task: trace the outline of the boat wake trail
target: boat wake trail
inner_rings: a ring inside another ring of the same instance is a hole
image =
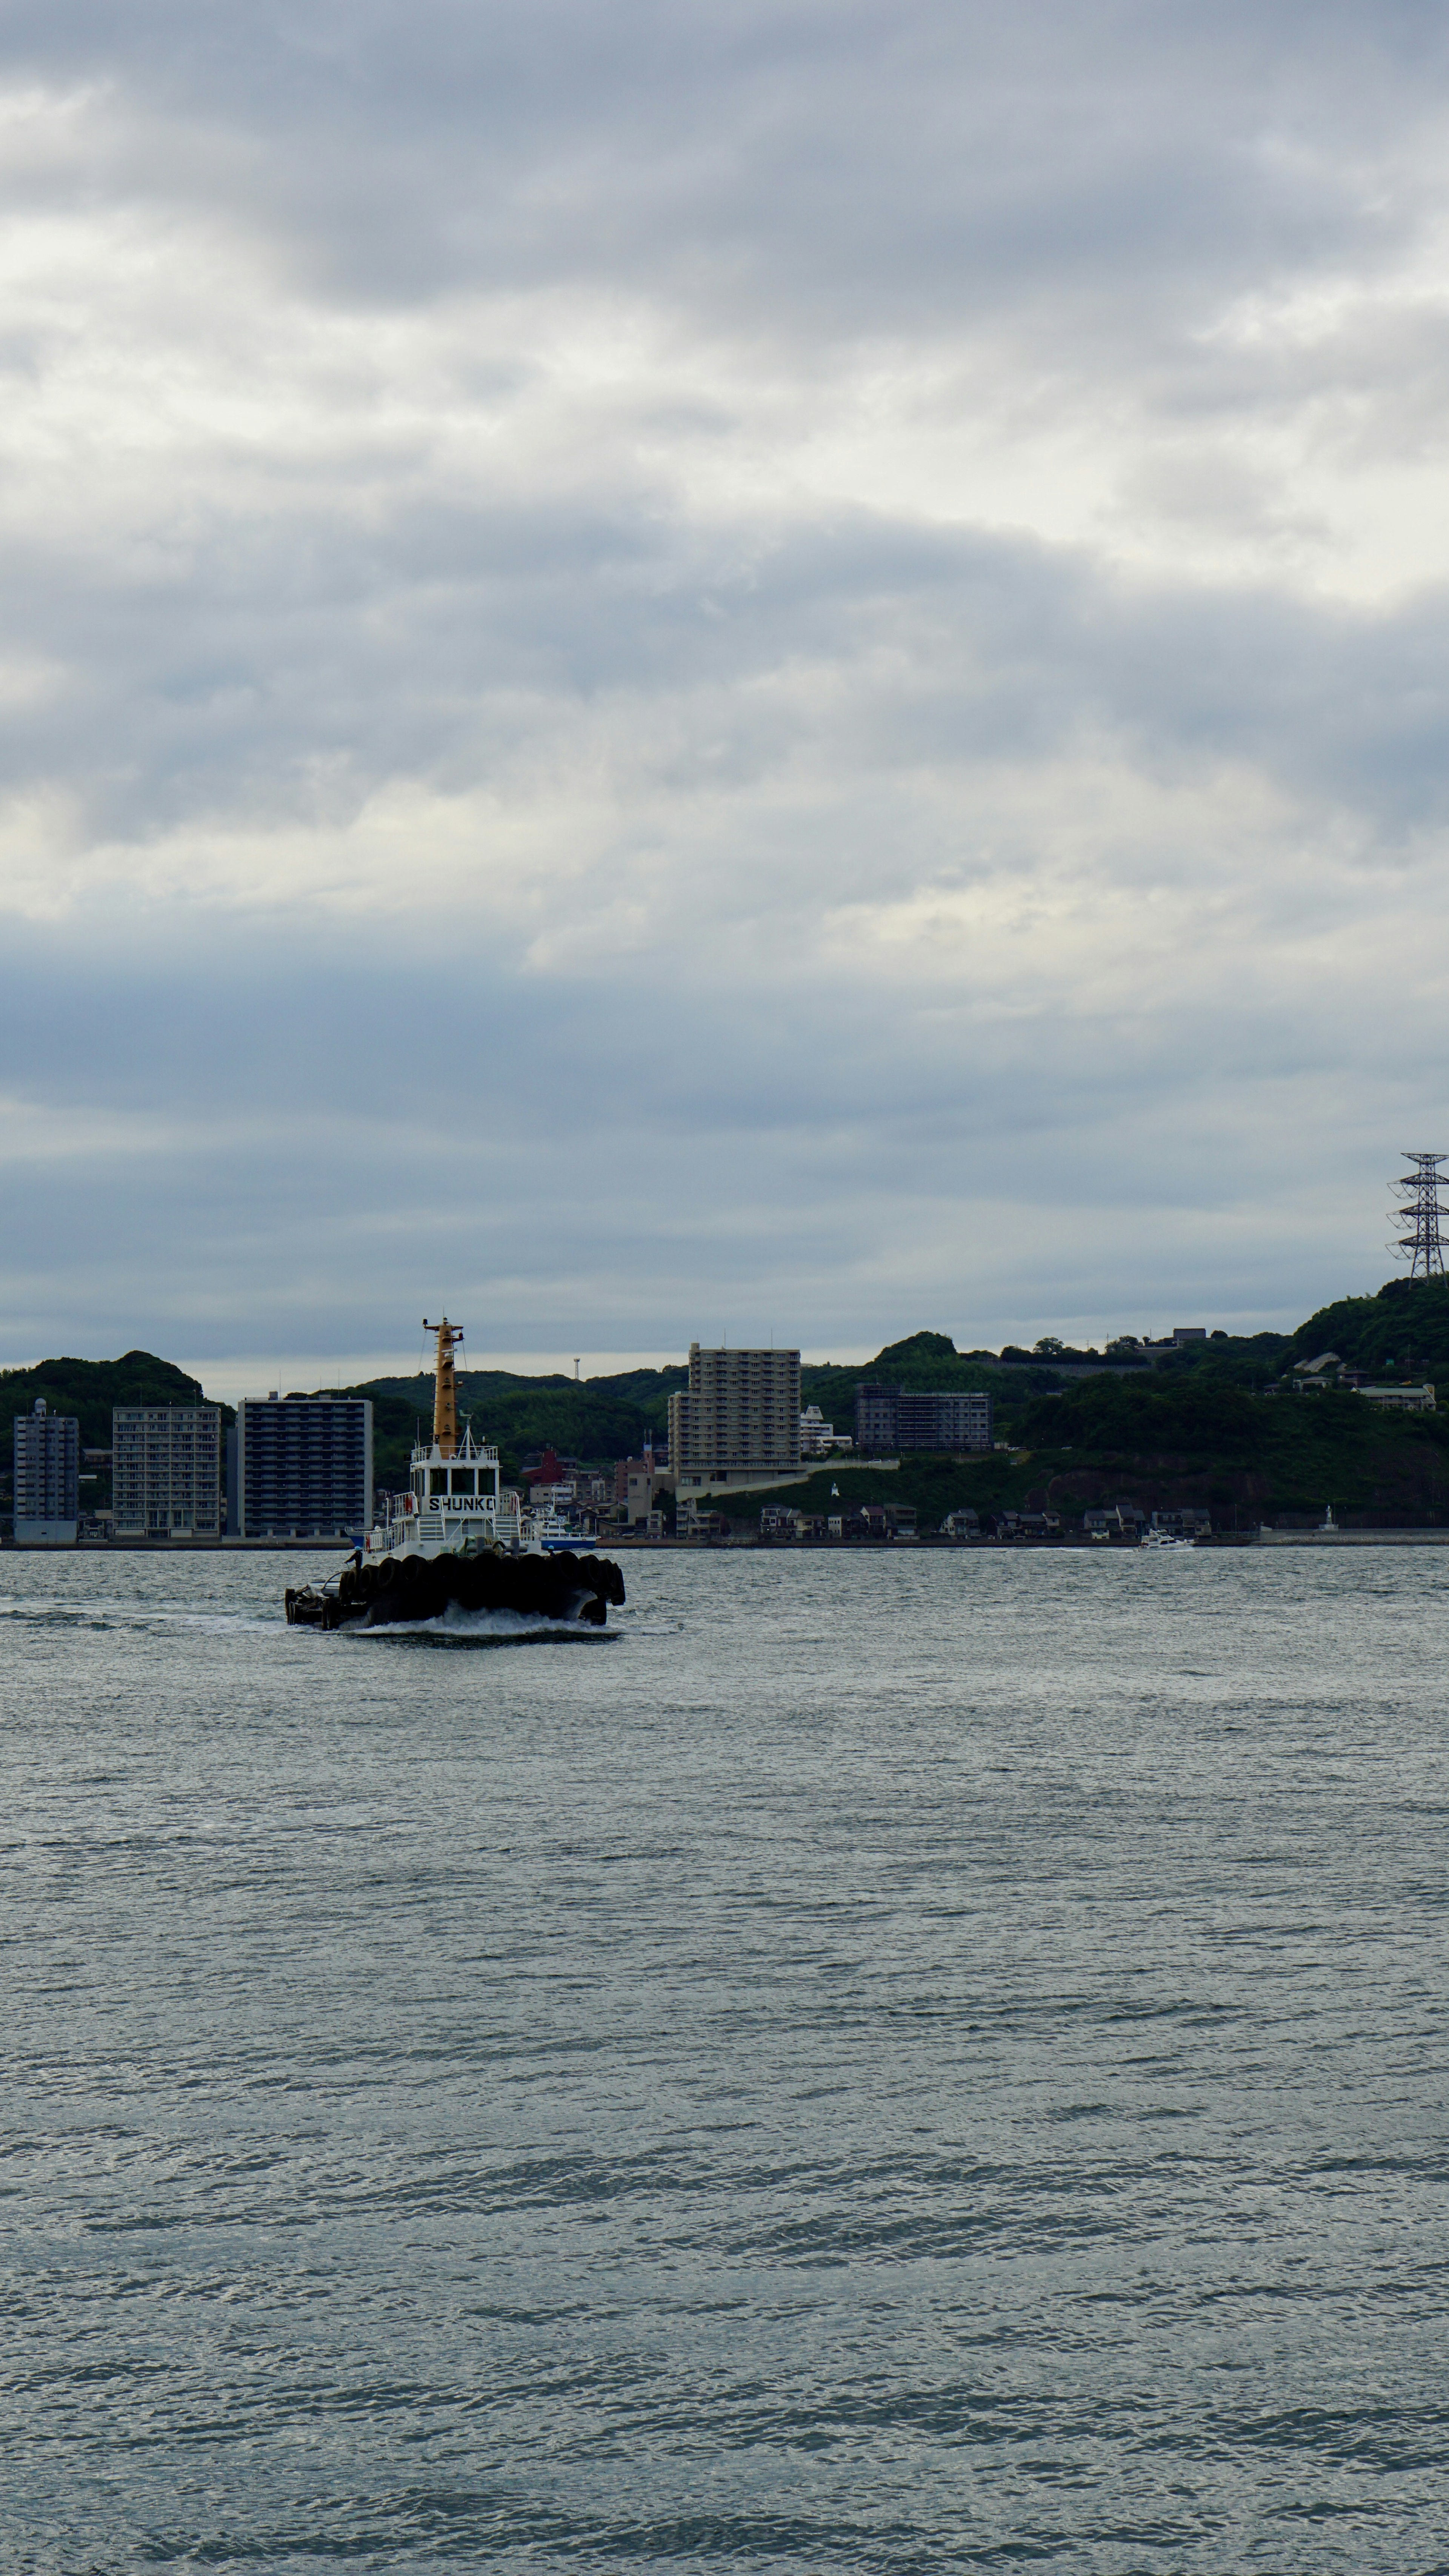
[[[467,1609],[450,1602],[444,1612],[427,1620],[392,1621],[374,1628],[356,1627],[343,1633],[368,1644],[395,1643],[449,1647],[495,1647],[547,1643],[598,1645],[613,1642],[610,1631],[572,1621],[557,1620],[506,1609]]]

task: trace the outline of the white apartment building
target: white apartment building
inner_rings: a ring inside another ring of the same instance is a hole
[[[670,1468],[678,1495],[698,1494],[710,1488],[752,1484],[798,1475],[800,1468],[800,1355],[798,1350],[704,1349],[692,1342],[689,1354],[689,1387],[669,1398]]]
[[[1436,1411],[1436,1387],[1431,1381],[1420,1384],[1377,1384],[1361,1386],[1357,1391],[1363,1399],[1381,1410],[1409,1413],[1427,1413]]]
[[[219,1538],[223,1533],[223,1457],[219,1405],[132,1404],[113,1407],[113,1504],[115,1537],[157,1539]]]
[[[853,1447],[853,1435],[835,1432],[833,1422],[825,1419],[818,1404],[810,1403],[802,1413],[800,1423],[800,1445],[802,1459],[827,1457],[838,1452],[849,1452]]]

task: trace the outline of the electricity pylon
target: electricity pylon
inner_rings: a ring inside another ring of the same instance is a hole
[[[1395,1241],[1400,1257],[1408,1259],[1411,1277],[1446,1275],[1440,1230],[1440,1218],[1449,1218],[1449,1208],[1439,1202],[1440,1173],[1438,1169],[1449,1157],[1441,1153],[1405,1152],[1404,1159],[1413,1169],[1397,1178],[1392,1185],[1400,1195],[1400,1203],[1391,1209],[1391,1222],[1406,1225],[1407,1230],[1396,1235]]]

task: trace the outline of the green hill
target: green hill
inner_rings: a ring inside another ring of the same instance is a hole
[[[964,1462],[906,1455],[894,1475],[854,1471],[840,1483],[842,1500],[894,1499],[915,1504],[923,1530],[936,1526],[949,1508],[1048,1508],[1070,1521],[1096,1502],[1128,1499],[1148,1509],[1197,1502],[1229,1526],[1285,1515],[1319,1517],[1330,1501],[1339,1519],[1402,1524],[1449,1520],[1449,1415],[1391,1417],[1349,1393],[1270,1393],[1294,1359],[1329,1349],[1389,1377],[1434,1374],[1439,1351],[1449,1381],[1449,1285],[1395,1281],[1376,1298],[1345,1301],[1309,1319],[1295,1335],[1220,1336],[1171,1354],[1139,1373],[1072,1378],[1041,1355],[1032,1373],[993,1368],[991,1354],[958,1354],[946,1336],[921,1333],[889,1347],[864,1369],[801,1372],[807,1394],[847,1422],[854,1385],[867,1375],[908,1386],[981,1386],[994,1396],[997,1431],[1016,1451]],[[803,1509],[825,1510],[833,1477],[827,1468],[789,1491]]]
[[[202,1384],[172,1364],[144,1351],[131,1351],[114,1361],[90,1361],[71,1357],[44,1360],[29,1368],[0,1371],[0,1417],[8,1449],[10,1416],[31,1410],[36,1399],[44,1396],[49,1410],[79,1419],[81,1446],[110,1447],[112,1434],[111,1409],[114,1404],[143,1402],[188,1405],[203,1401]]]
[[[1319,1520],[1330,1501],[1340,1521],[1390,1525],[1449,1523],[1449,1418],[1384,1416],[1352,1395],[1253,1398],[1231,1388],[1182,1388],[1180,1401],[1164,1395],[1132,1408],[1089,1399],[1089,1387],[1121,1383],[1097,1380],[1058,1401],[1037,1399],[1014,1425],[1021,1449],[961,1462],[906,1453],[897,1471],[822,1469],[770,1497],[816,1513],[871,1500],[914,1504],[922,1531],[936,1529],[948,1510],[967,1504],[983,1514],[1009,1508],[1054,1510],[1068,1526],[1093,1504],[1130,1500],[1149,1510],[1191,1503],[1210,1508],[1218,1525],[1245,1527],[1286,1515]],[[758,1518],[758,1494],[727,1506],[740,1522]],[[841,1501],[830,1501],[831,1484],[838,1484]]]
[[[1288,1365],[1332,1349],[1349,1365],[1394,1380],[1415,1376],[1449,1380],[1449,1281],[1397,1279],[1386,1284],[1375,1296],[1341,1300],[1318,1311],[1297,1329],[1285,1357]]]
[[[887,1346],[866,1364],[801,1365],[802,1402],[815,1403],[841,1430],[851,1427],[856,1386],[870,1379],[917,1391],[981,1391],[991,1394],[998,1404],[1015,1404],[1034,1389],[1048,1390],[1060,1383],[1060,1375],[1045,1358],[1028,1375],[996,1365],[997,1355],[987,1352],[958,1353],[949,1336],[923,1330]]]
[[[1146,1506],[1194,1501],[1248,1519],[1287,1513],[1319,1516],[1330,1501],[1341,1520],[1417,1522],[1449,1518],[1449,1416],[1387,1416],[1351,1393],[1253,1395],[1218,1378],[1205,1366],[1148,1386],[1093,1379],[1055,1400],[1037,1401],[1019,1417],[1014,1436],[1028,1449],[1032,1486],[1051,1488],[1051,1508],[1077,1512],[1090,1503],[1122,1497]]]

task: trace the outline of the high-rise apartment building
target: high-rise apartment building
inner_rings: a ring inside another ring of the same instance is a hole
[[[13,1417],[13,1507],[15,1540],[20,1544],[67,1544],[76,1541],[78,1522],[79,1428],[77,1419],[49,1414],[45,1398],[36,1398],[32,1413]]]
[[[112,1461],[114,1526],[116,1538],[219,1538],[222,1533],[222,1459],[220,1407],[205,1403],[189,1406],[134,1404],[113,1407]]]
[[[689,1355],[689,1387],[669,1398],[670,1465],[678,1494],[800,1472],[800,1353],[796,1350],[704,1349],[692,1342]]]
[[[358,1538],[371,1528],[373,1513],[373,1406],[368,1399],[325,1395],[291,1395],[245,1400],[238,1406],[236,1434],[236,1528],[242,1537]]]
[[[992,1401],[988,1395],[974,1391],[921,1391],[868,1383],[857,1387],[855,1400],[856,1452],[873,1458],[913,1449],[956,1454],[991,1448],[993,1433]]]

